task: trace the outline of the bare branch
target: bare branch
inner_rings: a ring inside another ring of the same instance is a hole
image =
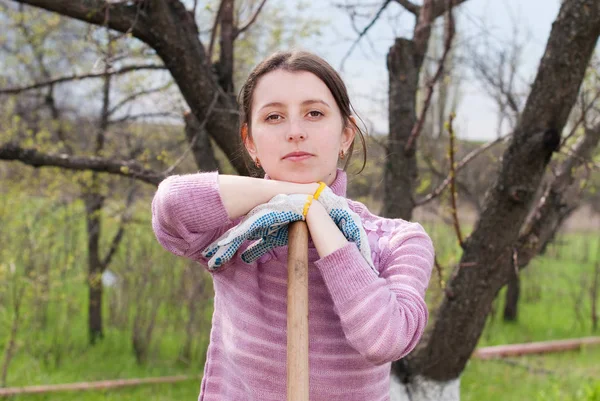
[[[106,77],[107,73],[103,72],[84,74],[79,75],[75,74],[68,76],[61,77],[41,82],[26,86],[15,88],[0,89],[0,94],[17,94],[22,92],[66,82],[84,80],[82,79],[101,78]],[[167,67],[159,65],[150,64],[148,65],[136,65],[123,67],[117,70],[109,71],[108,75],[119,75],[140,70],[165,70]]]
[[[221,0],[219,6],[217,13],[214,20],[209,43],[207,58],[210,63],[211,63],[214,46],[215,39],[216,37],[217,27],[220,21],[220,17],[222,13],[223,7],[224,9],[225,0]]]
[[[6,143],[0,147],[0,160],[19,161],[23,163],[37,168],[45,166],[52,167],[59,167],[77,171],[92,170],[90,171],[102,172],[134,178],[150,184],[157,185],[166,177],[160,173],[146,169],[140,165],[137,161],[131,160],[126,161],[94,157],[72,156],[65,154],[49,154],[37,151],[36,149],[26,149],[12,143]]]
[[[454,226],[458,241],[460,246],[464,249],[464,242],[459,222],[457,213],[456,194],[457,194],[455,182],[456,180],[456,172],[454,160],[455,150],[455,134],[453,128],[454,113],[452,113],[449,118],[448,126],[449,140],[449,148],[450,170],[451,199],[452,207],[452,213]]]
[[[109,125],[120,124],[118,123],[129,122],[135,120],[146,118],[166,117],[179,118],[180,116],[173,112],[150,112],[148,113],[142,113],[134,115],[127,115],[121,118],[114,120],[109,121]]]
[[[394,0],[398,3],[408,11],[415,15],[417,18],[419,15],[421,10],[421,6],[418,5],[413,3],[409,0]]]
[[[108,252],[106,256],[102,262],[102,269],[105,270],[109,265],[121,242],[124,235],[126,225],[131,218],[131,211],[130,209],[132,204],[135,199],[135,193],[137,188],[135,184],[132,184],[127,196],[125,209],[122,215],[118,230],[111,242],[111,245]]]
[[[179,164],[184,160],[187,155],[197,142],[200,132],[204,129],[209,118],[213,111],[215,105],[216,105],[218,98],[218,93],[215,93],[215,96],[206,114],[204,119],[198,128],[196,134],[190,142],[189,145],[181,156],[168,168],[162,173],[165,177],[166,176],[170,175]]]
[[[433,0],[423,0],[423,4],[420,9],[417,22],[414,29],[413,40],[415,47],[415,52],[422,57],[425,57],[427,46],[429,41],[431,30],[431,26],[434,20],[432,12],[433,4]]]
[[[575,133],[578,127],[583,123],[584,123],[587,116],[587,114],[594,105],[596,101],[600,98],[600,90],[596,92],[596,93],[593,99],[586,105],[584,105],[584,109],[581,112],[580,118],[578,120],[574,125],[568,135],[565,136],[561,142],[560,147],[561,149],[566,143]]]
[[[128,103],[142,96],[164,91],[166,89],[171,85],[171,82],[167,82],[166,84],[160,87],[149,89],[134,93],[128,96],[122,100],[108,111],[108,115],[112,115],[122,107]]]
[[[435,0],[433,3],[432,15],[433,19],[434,20],[441,16],[442,15],[446,12],[448,8],[447,4],[447,0]],[[452,3],[452,7],[456,7],[468,0],[453,0]]]
[[[262,9],[266,3],[267,0],[262,0],[262,1],[257,10],[246,24],[240,28],[235,30],[234,39],[238,37],[238,35],[242,33],[248,29],[256,20]]]
[[[547,185],[542,195],[521,228],[517,244],[520,256],[518,268],[521,269],[527,266],[531,260],[550,239],[563,221],[578,205],[581,199],[580,193],[575,196],[569,193],[569,188],[582,190],[576,178],[576,170],[582,166],[588,169],[588,164],[592,159],[593,153],[600,143],[600,122],[593,127],[585,130],[585,134],[579,138],[573,148],[568,151],[569,157],[560,165],[553,181]]]
[[[197,10],[198,0],[194,0],[194,4],[192,10],[192,15],[195,19],[196,18],[196,14]]]
[[[450,50],[455,33],[454,18],[452,14],[453,0],[448,0],[448,16],[446,24],[445,34],[444,51],[435,74],[427,85],[427,95],[418,120],[414,126],[405,146],[405,151],[407,154],[412,151],[414,144],[422,129],[431,100],[436,82],[443,76],[445,61]],[[430,2],[426,1],[424,4],[424,10]],[[415,42],[417,42],[417,32],[415,32]]]
[[[464,168],[468,163],[487,150],[496,145],[507,140],[513,134],[511,133],[486,144],[472,151],[466,156],[456,165],[455,172],[457,172]],[[422,199],[416,202],[416,206],[421,206],[431,201],[440,195],[446,188],[450,184],[451,176],[452,175],[448,174],[447,178],[433,191]]]
[[[371,21],[363,30],[356,39],[351,46],[342,60],[340,66],[340,70],[343,70],[344,65],[347,59],[351,54],[354,49],[363,36],[364,37],[370,28],[374,25],[390,2],[392,0],[385,0],[384,2]]]

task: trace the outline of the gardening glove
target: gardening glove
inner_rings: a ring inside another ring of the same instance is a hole
[[[315,194],[314,199],[319,201],[323,205],[334,222],[347,239],[347,240],[356,244],[361,254],[372,270],[379,274],[372,261],[371,251],[367,236],[362,224],[360,217],[354,212],[350,208],[346,199],[337,195],[328,187],[323,184]]]
[[[245,240],[258,240],[245,250],[241,256],[243,261],[250,263],[263,255],[273,248],[287,245],[288,239],[288,225],[293,222],[304,220],[309,206],[313,196],[301,194],[287,195],[282,194],[274,197],[267,203],[259,205],[250,211],[238,225],[230,229],[203,251],[202,256],[209,258],[208,265],[209,270],[216,270],[225,263],[231,260]]]

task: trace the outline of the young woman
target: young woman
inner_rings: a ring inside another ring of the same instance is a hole
[[[286,399],[286,343],[287,227],[292,221],[305,220],[309,229],[309,352],[311,401],[332,400],[356,401],[389,399],[391,362],[404,356],[416,346],[427,323],[428,313],[424,298],[433,265],[434,251],[431,241],[421,225],[398,219],[387,219],[371,214],[363,204],[346,198],[347,175],[337,164],[350,158],[356,134],[364,139],[353,115],[346,88],[340,77],[328,63],[314,54],[299,52],[277,52],[254,68],[240,92],[241,134],[246,148],[257,166],[262,166],[266,174],[265,179],[224,175],[213,172],[168,177],[160,184],[152,203],[153,227],[159,242],[172,253],[199,261],[211,272],[215,289],[214,310],[210,340],[199,400],[280,401]]]

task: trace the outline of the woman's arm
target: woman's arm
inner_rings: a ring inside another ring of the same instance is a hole
[[[312,194],[319,184],[300,184],[238,176],[220,175],[216,172],[201,173],[169,176],[159,184],[152,203],[152,225],[158,241],[165,249],[177,255],[203,261],[202,250],[237,223],[237,219],[258,205],[267,202],[276,195],[283,193],[303,193]]]
[[[232,219],[245,215],[258,205],[266,203],[275,196],[281,194],[312,194],[318,189],[319,183],[300,184],[282,181],[270,180],[259,178],[229,175],[219,175],[219,192],[228,216]]]
[[[324,258],[337,250],[342,248],[348,244],[348,241],[331,218],[323,205],[318,200],[312,202],[306,217],[306,222],[312,239],[320,258]]]
[[[324,256],[316,262],[334,303],[348,342],[368,360],[375,364],[382,364],[399,359],[412,350],[420,339],[428,319],[428,311],[424,299],[433,264],[434,251],[430,238],[418,223],[405,223],[403,228],[393,234],[381,260],[382,266],[379,278],[370,268],[358,250],[355,244],[349,243]],[[326,244],[324,249],[332,249],[338,245],[331,246]],[[317,240],[313,237],[313,241],[318,248]]]

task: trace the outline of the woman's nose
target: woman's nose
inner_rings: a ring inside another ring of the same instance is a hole
[[[287,134],[287,140],[291,142],[304,140],[306,139],[306,135],[305,133],[301,131],[295,130],[296,131],[292,131]]]

